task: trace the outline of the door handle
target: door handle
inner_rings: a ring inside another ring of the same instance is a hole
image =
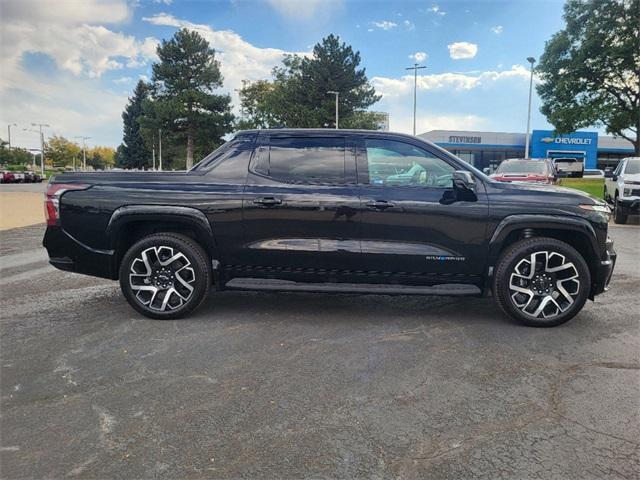
[[[366,206],[370,208],[374,208],[380,210],[384,210],[388,208],[390,208],[394,206],[394,204],[385,200],[376,200],[374,201],[370,201],[365,204]]]
[[[253,203],[257,205],[268,206],[273,206],[282,204],[282,200],[278,198],[274,197],[260,197],[262,198],[257,198],[253,200]]]

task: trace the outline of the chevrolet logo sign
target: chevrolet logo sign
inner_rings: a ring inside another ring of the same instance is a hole
[[[554,142],[554,138],[552,137],[544,137],[543,139],[542,137],[540,141],[544,143],[552,143]]]

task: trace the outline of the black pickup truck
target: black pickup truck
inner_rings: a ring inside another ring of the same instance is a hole
[[[495,182],[468,164],[435,145],[412,136],[373,131],[285,129],[242,131],[187,172],[134,172],[66,173],[51,179],[45,199],[48,226],[43,240],[52,264],[60,269],[117,280],[132,307],[147,317],[172,320],[189,314],[204,301],[209,290],[235,289],[390,294],[493,295],[504,312],[521,323],[533,326],[554,326],[569,320],[583,308],[585,301],[606,290],[617,257],[607,233],[609,209],[605,203],[580,192],[554,187]]]

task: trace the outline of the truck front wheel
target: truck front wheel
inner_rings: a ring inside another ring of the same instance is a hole
[[[548,327],[560,325],[575,316],[583,307],[587,299],[591,283],[589,268],[583,256],[569,245],[556,239],[543,237],[534,237],[519,241],[508,247],[501,257],[495,270],[493,285],[494,294],[500,307],[508,316],[525,325],[537,327]]]
[[[207,257],[202,247],[188,237],[174,233],[157,233],[143,238],[129,248],[122,261],[119,273],[120,286],[125,298],[134,309],[145,316],[156,319],[176,319],[188,315],[205,300],[211,284],[211,271]]]

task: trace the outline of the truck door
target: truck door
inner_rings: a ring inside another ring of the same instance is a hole
[[[452,178],[455,166],[439,155],[409,141],[373,137],[361,139],[357,146],[357,164],[362,210],[361,244],[363,268],[380,277],[380,281],[424,284],[447,283],[480,283],[486,256],[485,232],[488,213],[487,198],[481,181],[477,185],[477,199],[472,201],[456,201],[452,185]]]
[[[238,266],[235,276],[288,278],[313,281],[315,277],[323,281],[335,279],[355,268],[359,254],[360,207],[356,182],[354,146],[349,136],[340,134],[282,133],[268,132],[260,136],[258,148],[252,160],[243,198],[243,243],[241,247],[242,265]]]

